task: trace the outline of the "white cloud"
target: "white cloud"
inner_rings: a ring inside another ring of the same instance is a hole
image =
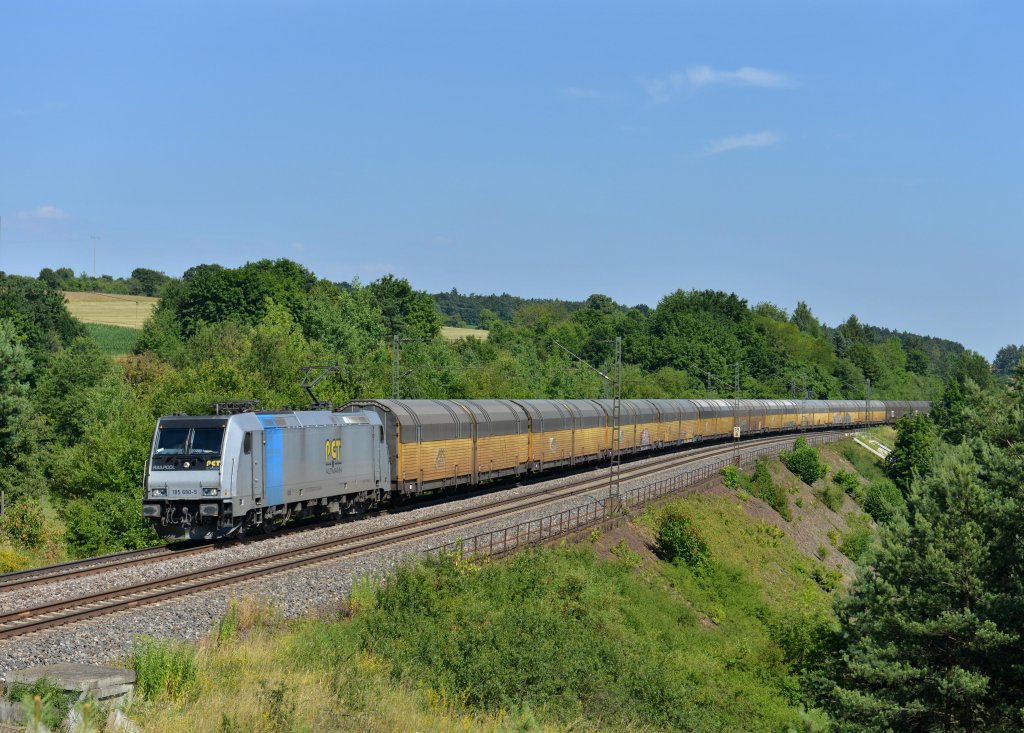
[[[18,212],[16,215],[18,219],[35,221],[50,220],[65,220],[71,218],[68,213],[57,207],[56,206],[41,206],[31,211]]]
[[[301,252],[306,251],[306,246],[300,242],[293,242],[289,245],[294,251]]]
[[[688,68],[685,72],[674,72],[660,78],[638,80],[650,96],[657,102],[667,102],[681,92],[692,91],[711,86],[734,86],[768,88],[786,88],[794,85],[793,79],[777,72],[753,67],[742,67],[733,71],[715,69],[706,65]]]
[[[777,133],[770,131],[761,131],[763,132],[752,133],[713,140],[701,154],[702,157],[712,156],[739,149],[767,147],[777,144],[782,139]]]

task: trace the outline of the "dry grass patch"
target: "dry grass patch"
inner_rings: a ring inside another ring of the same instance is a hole
[[[487,340],[489,333],[487,330],[481,329],[454,327],[442,327],[442,337],[449,341],[453,341],[466,338],[473,337],[483,340]]]
[[[76,318],[84,323],[93,323],[141,329],[160,300],[156,297],[97,293],[73,292],[65,291],[64,294],[69,312]]]

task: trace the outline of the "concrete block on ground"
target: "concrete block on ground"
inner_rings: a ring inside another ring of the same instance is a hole
[[[23,711],[20,703],[15,701],[9,701],[0,699],[0,730],[4,730],[8,727],[17,726],[21,724],[23,720]]]
[[[139,733],[140,727],[120,710],[115,709],[111,711],[108,716],[105,730],[111,733]]]
[[[135,671],[112,667],[67,663],[61,663],[34,667],[8,672],[6,680],[8,684],[18,683],[30,685],[44,678],[68,691],[75,691],[101,702],[118,704],[127,702],[131,696],[136,678]]]

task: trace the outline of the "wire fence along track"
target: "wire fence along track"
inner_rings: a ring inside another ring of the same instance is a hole
[[[689,494],[700,485],[719,475],[725,466],[738,464],[742,467],[749,467],[762,458],[775,458],[783,451],[791,448],[796,439],[786,443],[740,452],[736,461],[720,459],[689,471],[624,492],[619,497],[597,500],[554,514],[450,542],[427,550],[426,555],[455,554],[476,558],[497,557],[592,527],[622,515],[624,509],[634,508],[669,495],[684,492]],[[839,441],[848,434],[818,434],[804,437],[808,444],[817,445]]]

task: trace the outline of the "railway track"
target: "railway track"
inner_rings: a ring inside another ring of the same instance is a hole
[[[0,575],[0,592],[15,590],[35,585],[73,578],[136,565],[150,563],[195,553],[207,549],[203,547],[175,550],[167,546],[161,546],[126,551],[58,564]]]
[[[607,476],[580,479],[561,487],[539,490],[515,497],[497,500],[484,506],[455,510],[439,516],[406,522],[387,529],[370,531],[203,569],[24,609],[0,615],[0,639],[6,639],[137,607],[250,580],[270,574],[359,554],[388,545],[393,545],[468,526],[592,491],[608,484]],[[672,469],[690,463],[731,454],[736,449],[730,443],[670,454],[642,466],[622,467],[621,480],[626,481]],[[70,572],[81,574],[119,569],[118,556],[128,565],[165,559],[167,554],[153,558],[125,552],[81,562],[94,564],[91,571],[88,567],[72,568]],[[744,453],[751,447],[761,448],[794,440],[792,435],[744,442]],[[111,561],[96,567],[95,561],[107,559]],[[73,576],[57,574],[57,578]]]
[[[14,572],[0,574],[0,593],[50,583],[148,564],[165,560],[201,554],[240,543],[259,542],[267,537],[254,537],[220,542],[176,543],[172,545],[137,549]],[[268,537],[280,537],[287,533],[296,533],[337,524],[337,519],[307,523],[281,530]],[[696,456],[695,450],[689,450],[681,456],[679,452],[667,454],[661,460],[671,463],[664,468],[670,468],[679,460],[693,460]],[[387,508],[358,516],[360,519],[391,513]],[[440,500],[419,502],[407,508],[415,508],[435,505]],[[495,489],[487,489],[467,493],[466,497],[483,495]],[[651,470],[666,470],[659,468],[650,466]]]

